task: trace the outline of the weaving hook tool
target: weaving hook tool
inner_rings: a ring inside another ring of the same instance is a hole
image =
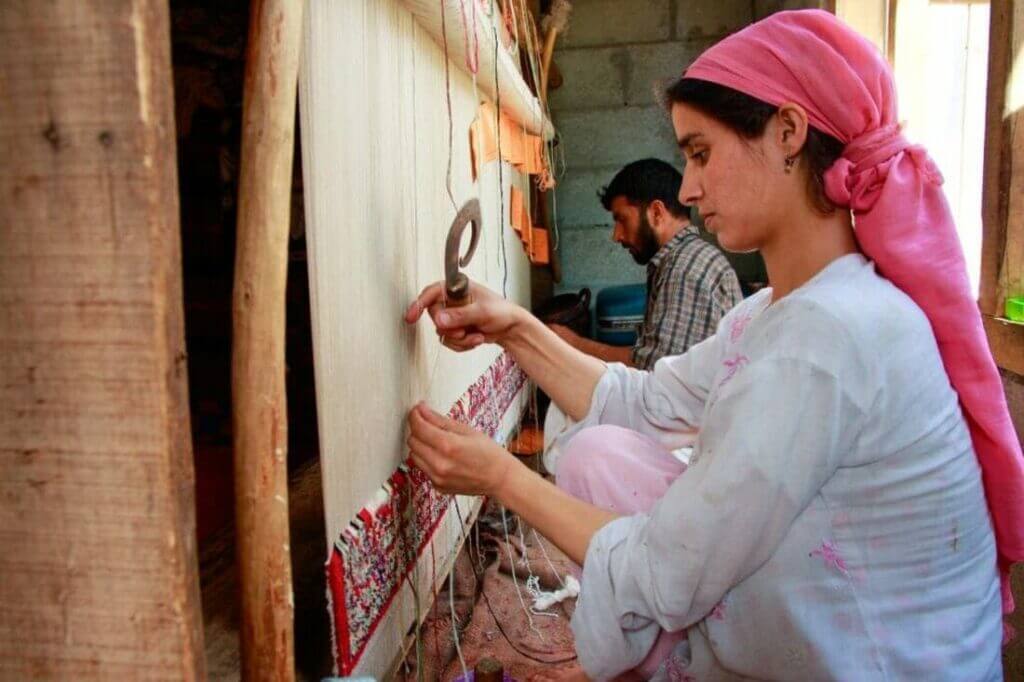
[[[474,254],[479,241],[481,226],[481,212],[478,199],[473,198],[465,203],[454,218],[447,237],[445,251],[445,307],[458,307],[473,302],[469,290],[469,278],[459,270],[468,264]],[[460,257],[460,248],[463,233],[468,224],[472,227],[470,244],[465,254]]]

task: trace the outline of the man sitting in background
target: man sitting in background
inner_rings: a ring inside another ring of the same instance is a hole
[[[700,238],[697,228],[690,223],[688,210],[677,199],[683,177],[673,166],[657,159],[644,159],[626,165],[598,195],[605,209],[611,212],[614,224],[612,239],[628,250],[636,263],[647,266],[647,296],[644,319],[634,346],[612,346],[582,337],[563,325],[551,325],[552,329],[575,348],[606,361],[617,362],[648,370],[663,356],[680,354],[714,333],[720,319],[743,298],[737,276],[719,249]]]

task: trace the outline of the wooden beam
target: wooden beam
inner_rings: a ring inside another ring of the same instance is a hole
[[[294,679],[294,610],[290,561],[287,471],[287,417],[285,393],[285,300],[296,98],[303,9],[303,0],[253,0],[251,6],[243,101],[243,118],[233,313],[232,379],[238,559],[241,594],[242,679],[283,681]]]
[[[205,677],[196,560],[192,462],[186,379],[168,5],[155,0],[104,2],[13,0],[0,6],[0,288],[0,547],[0,679],[201,679]]]
[[[993,357],[999,367],[1017,374],[1024,376],[1024,325],[1005,321],[988,316],[982,316]]]
[[[1003,152],[1008,155],[1008,178],[1004,178],[1006,197],[1005,227],[1001,247],[997,284],[998,290],[994,314],[998,316],[1002,315],[1006,297],[1024,295],[1024,103],[1017,101],[1004,101],[1004,107],[1000,110],[1004,119],[1008,120],[1009,134],[1004,140],[1006,148]],[[1014,60],[1024,42],[1024,2],[1013,2],[1010,6],[1012,10],[1009,17],[1009,57]],[[1010,66],[1007,77],[1011,82],[1015,77]],[[1006,93],[1014,93],[1012,82],[1006,88]]]
[[[992,0],[990,13],[989,63],[982,201],[983,231],[979,306],[984,315],[1000,317],[1003,298],[1000,285],[1000,276],[1006,242],[1012,160],[1014,156],[1011,144],[1019,115],[1005,116],[1007,86],[1013,59],[1013,30],[1014,0]]]

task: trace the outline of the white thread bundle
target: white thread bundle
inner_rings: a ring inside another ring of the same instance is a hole
[[[554,591],[545,591],[539,588],[539,579],[534,578],[531,587],[531,594],[534,598],[533,605],[533,610],[541,612],[567,599],[577,597],[580,592],[580,585],[578,581],[575,577],[570,575],[565,578],[563,587]]]

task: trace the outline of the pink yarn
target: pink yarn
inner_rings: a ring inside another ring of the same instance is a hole
[[[891,70],[873,45],[826,11],[805,10],[777,13],[726,38],[706,51],[685,71],[685,77],[719,83],[776,106],[790,101],[804,107],[813,126],[846,144],[841,158],[825,173],[825,191],[832,201],[853,211],[858,243],[880,272],[913,299],[929,318],[950,380],[958,394],[982,472],[987,502],[995,529],[1005,612],[1014,609],[1008,581],[1009,565],[1024,560],[1024,457],[1007,409],[1002,383],[988,346],[979,310],[971,295],[964,256],[941,184],[943,177],[923,147],[907,143],[897,124],[895,87]]]

